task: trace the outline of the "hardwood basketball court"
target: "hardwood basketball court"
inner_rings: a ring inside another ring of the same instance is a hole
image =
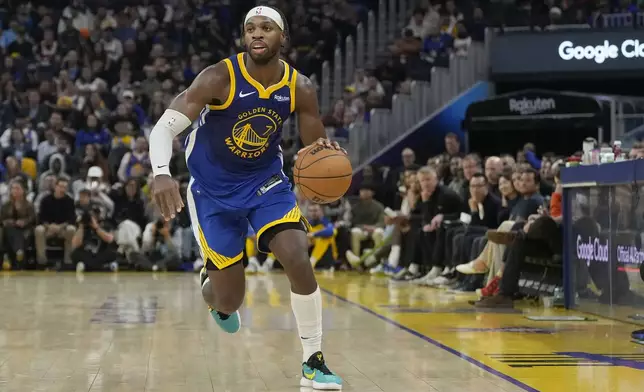
[[[242,314],[243,330],[234,336],[220,332],[202,302],[197,275],[129,273],[86,275],[18,272],[0,274],[0,392],[185,392],[309,391],[299,387],[300,345],[289,303],[289,283],[283,274],[248,277],[248,295]],[[403,284],[390,284],[386,279],[336,273],[318,275],[324,294],[325,339],[324,351],[331,368],[345,378],[345,391],[373,392],[377,391],[398,392],[434,391],[451,392],[574,391],[638,391],[644,383],[644,347],[629,341],[630,332],[637,326],[605,319],[586,322],[536,322],[525,319],[525,312],[477,312],[466,302],[473,297]],[[547,314],[540,309],[531,314]]]

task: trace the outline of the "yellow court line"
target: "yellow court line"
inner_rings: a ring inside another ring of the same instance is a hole
[[[407,286],[395,289],[380,281],[358,276],[348,277],[336,277],[332,279],[319,278],[323,291],[339,300],[366,312],[470,363],[513,384],[518,388],[527,391],[634,391],[634,385],[644,385],[644,347],[628,341],[633,325],[598,317],[596,322],[577,322],[569,323],[537,322],[526,319],[524,313],[485,313],[467,312],[473,308],[466,301],[470,297],[445,299],[446,293],[440,290]],[[580,315],[573,311],[556,311],[556,315]],[[546,315],[541,309],[530,313]],[[399,290],[397,294],[392,296],[392,290]]]

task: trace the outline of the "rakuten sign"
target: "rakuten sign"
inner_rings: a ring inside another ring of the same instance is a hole
[[[633,58],[644,57],[644,44],[637,40],[629,39],[623,41],[618,48],[616,44],[611,44],[608,40],[604,40],[603,45],[591,46],[574,46],[573,42],[569,41],[565,41],[560,44],[558,49],[558,53],[561,59],[566,60],[593,60],[599,64],[603,63],[608,59],[617,59],[620,55],[628,59]]]

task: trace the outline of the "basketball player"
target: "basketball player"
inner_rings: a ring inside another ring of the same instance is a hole
[[[280,49],[288,41],[288,28],[280,11],[262,5],[254,8],[246,15],[243,26],[243,39],[247,52],[233,56],[203,70],[188,89],[177,96],[152,130],[150,138],[150,158],[155,177],[153,185],[155,199],[166,219],[172,219],[183,207],[177,183],[172,179],[168,166],[171,158],[173,139],[199,118],[199,126],[187,137],[186,158],[191,177],[187,193],[187,201],[194,233],[200,246],[207,271],[202,276],[202,294],[215,321],[226,332],[235,334],[241,327],[239,311],[245,296],[245,277],[241,258],[249,222],[256,231],[259,251],[273,253],[283,266],[291,284],[291,303],[303,349],[301,386],[317,389],[341,389],[342,379],[328,369],[321,351],[322,327],[322,299],[307,253],[308,244],[306,226],[288,180],[284,173],[280,144],[282,124],[292,114],[297,112],[301,139],[305,145],[317,143],[328,148],[343,149],[327,139],[319,114],[316,92],[309,79],[279,59]]]

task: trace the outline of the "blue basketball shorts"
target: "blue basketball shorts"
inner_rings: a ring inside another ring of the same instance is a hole
[[[296,229],[307,231],[308,224],[303,216],[292,191],[289,182],[285,180],[265,192],[253,188],[254,195],[246,208],[231,207],[221,200],[209,196],[207,190],[203,189],[193,178],[187,189],[187,200],[193,231],[207,269],[212,270],[221,270],[242,261],[245,244],[249,229],[253,229],[257,237],[257,247],[260,252],[269,253],[268,244],[274,235],[282,229]]]

